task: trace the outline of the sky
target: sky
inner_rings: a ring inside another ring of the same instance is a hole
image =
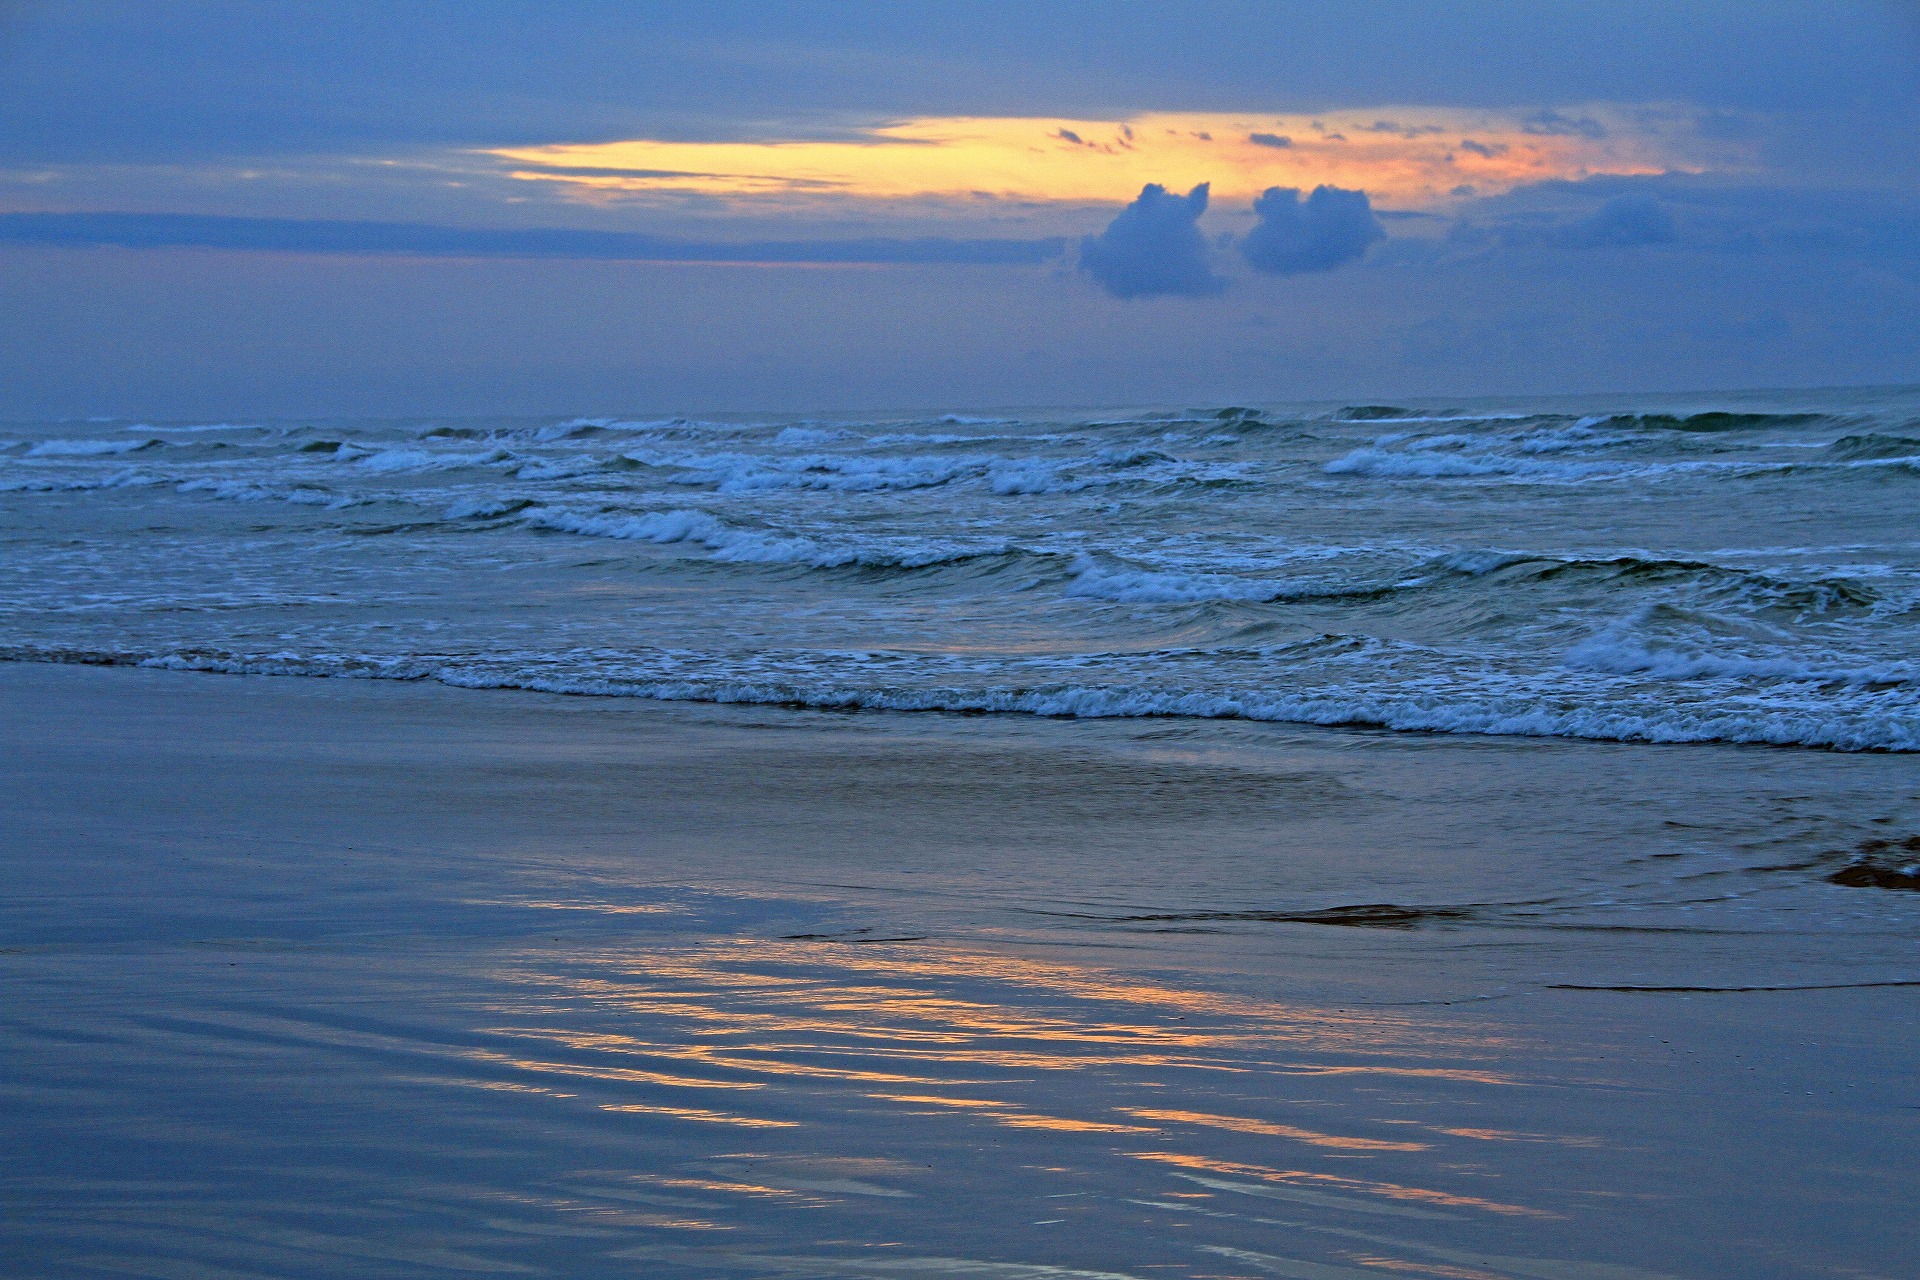
[[[0,3],[0,418],[750,412],[1266,402],[1882,384],[1920,381],[1920,2],[1439,1],[780,3],[45,2]]]

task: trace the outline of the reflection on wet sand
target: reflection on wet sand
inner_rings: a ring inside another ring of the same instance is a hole
[[[243,1000],[220,994],[220,966],[200,955],[173,956],[146,1004],[118,995],[87,1023],[88,1053],[116,1064],[77,1088],[72,1064],[19,1086],[59,1124],[89,1126],[122,1168],[153,1168],[145,1183],[74,1175],[61,1195],[14,1180],[17,1230],[44,1257],[83,1261],[71,1274],[438,1273],[999,1277],[1003,1280],[1399,1276],[1504,1280],[1658,1280],[1662,1272],[1634,1268],[1611,1143],[1542,1125],[1556,1112],[1528,1102],[1579,1078],[1566,1059],[1536,1078],[1510,1031],[1465,1020],[1224,995],[1087,966],[953,946],[710,939],[512,949],[410,971],[346,957],[301,972],[298,961]],[[41,1065],[72,1051],[73,1010],[27,1000],[9,1020],[42,1047]],[[156,1130],[196,1176],[176,1178],[138,1154]],[[110,1086],[131,1068],[160,1083],[163,1101],[134,1103]],[[1542,1239],[1557,1240],[1566,1258],[1534,1258]]]
[[[736,1089],[732,1111],[660,1101],[590,1101],[603,1112],[795,1132],[795,1147],[707,1165],[725,1180],[638,1173],[636,1182],[742,1201],[818,1196],[817,1211],[832,1212],[836,1197],[937,1197],[941,1160],[866,1161],[861,1178],[823,1176],[850,1132],[874,1132],[883,1146],[930,1154],[1001,1142],[991,1130],[1046,1136],[1045,1159],[997,1172],[1006,1182],[1065,1182],[1072,1191],[1032,1191],[1062,1217],[1034,1217],[1029,1226],[1059,1228],[1047,1257],[1072,1236],[1083,1259],[1104,1222],[1145,1195],[1216,1204],[1215,1221],[1242,1220],[1228,1204],[1285,1203],[1295,1212],[1458,1225],[1465,1214],[1549,1219],[1556,1213],[1446,1186],[1445,1139],[1483,1136],[1427,1125],[1420,1141],[1392,1128],[1406,1117],[1372,1118],[1382,1086],[1512,1090],[1522,1079],[1479,1064],[1510,1059],[1510,1044],[1455,1021],[1448,1030],[1403,1014],[1325,1009],[1206,992],[1057,961],[944,947],[781,941],[597,953],[554,964],[551,955],[524,955],[497,973],[504,989],[521,994],[529,1019],[514,1019],[515,1000],[493,1001],[487,1037],[548,1045],[539,1057],[468,1049],[468,1061],[670,1095],[685,1090]],[[729,1246],[711,1265],[797,1274],[1120,1275],[1051,1261],[765,1254]],[[1195,1242],[1147,1265],[1154,1274],[1223,1275],[1223,1259],[1266,1259],[1253,1271],[1270,1275],[1280,1256],[1223,1244],[1203,1259]],[[1389,1256],[1375,1247],[1358,1267],[1423,1275],[1461,1274],[1430,1255]],[[1248,1157],[1282,1148],[1326,1151],[1342,1170],[1273,1166]],[[1319,1078],[1346,1092],[1345,1080],[1368,1081],[1359,1113],[1338,1093],[1288,1099],[1293,1082]],[[1228,1114],[1192,1105],[1224,1091],[1300,1122]],[[1398,1166],[1392,1179],[1356,1177],[1350,1161],[1431,1154],[1428,1164]],[[845,1242],[863,1252],[875,1245],[855,1232]],[[1205,1153],[1209,1133],[1235,1145]],[[1343,1264],[1294,1260],[1308,1269]]]
[[[1429,1149],[1430,1144],[1338,1136],[1271,1122],[1239,1117],[1212,1115],[1200,1112],[1156,1109],[1126,1108],[1127,1113],[1145,1119],[1155,1119],[1247,1133],[1290,1138],[1311,1145],[1351,1150],[1400,1151],[1417,1151]]]

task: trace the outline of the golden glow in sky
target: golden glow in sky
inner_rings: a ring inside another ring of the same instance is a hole
[[[1384,108],[1310,116],[1155,113],[1108,121],[1038,118],[950,117],[912,119],[832,140],[681,142],[648,139],[493,150],[517,179],[562,184],[588,200],[663,192],[729,197],[812,196],[830,199],[987,198],[1037,202],[1122,202],[1153,181],[1180,191],[1208,181],[1216,199],[1245,202],[1270,186],[1310,188],[1321,183],[1366,191],[1382,206],[1419,209],[1467,196],[1498,194],[1521,184],[1602,174],[1633,175],[1706,168],[1692,122],[1679,113],[1596,108],[1513,115],[1429,108]]]

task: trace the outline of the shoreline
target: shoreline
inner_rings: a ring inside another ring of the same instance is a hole
[[[1381,711],[1356,712],[1338,699],[1258,701],[1141,694],[1129,690],[1093,689],[1059,692],[923,691],[909,698],[887,690],[849,690],[810,695],[762,687],[704,686],[684,681],[563,679],[529,676],[484,676],[458,673],[432,659],[401,657],[382,659],[298,658],[282,654],[220,657],[99,650],[57,650],[14,645],[0,649],[0,663],[144,670],[240,677],[367,680],[401,684],[426,683],[475,692],[510,692],[573,698],[618,698],[657,703],[815,713],[1012,717],[1065,721],[1183,721],[1241,723],[1289,728],[1441,737],[1541,739],[1652,747],[1757,747],[1854,755],[1907,755],[1920,751],[1920,741],[1904,735],[1894,744],[1836,735],[1824,739],[1735,729],[1730,736],[1704,730],[1690,733],[1636,721],[1604,728],[1584,724],[1571,712],[1469,717],[1448,725]]]

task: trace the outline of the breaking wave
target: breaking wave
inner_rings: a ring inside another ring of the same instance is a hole
[[[1444,691],[1340,684],[1295,692],[1273,690],[1230,692],[1071,682],[904,687],[861,682],[829,669],[810,679],[724,675],[730,661],[720,654],[671,654],[651,672],[643,654],[628,655],[622,671],[594,670],[593,655],[521,655],[489,661],[434,655],[312,655],[195,650],[156,652],[0,647],[0,660],[77,663],[230,674],[434,681],[454,687],[836,710],[1023,714],[1057,718],[1163,718],[1224,719],[1440,733],[1548,737],[1673,744],[1718,742],[1885,752],[1920,752],[1920,708],[1908,707],[1901,714],[1875,715],[1871,706],[1844,709],[1783,705],[1724,708],[1663,705],[1655,700],[1611,708],[1542,700],[1463,685]]]

